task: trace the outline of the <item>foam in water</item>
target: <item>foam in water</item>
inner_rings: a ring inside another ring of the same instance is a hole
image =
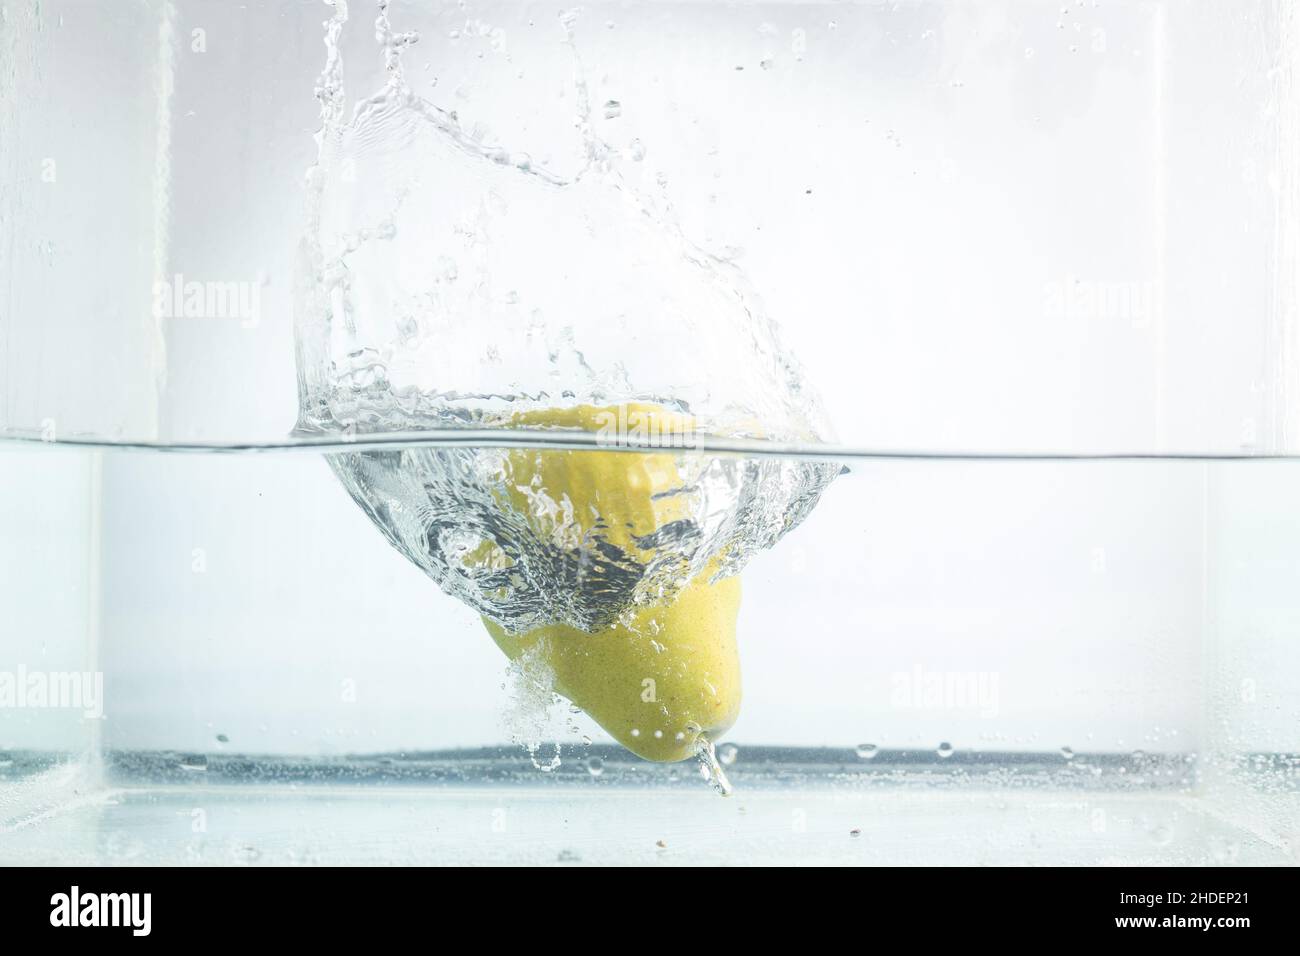
[[[309,203],[296,297],[302,433],[343,436],[476,427],[561,428],[538,411],[608,409],[616,421],[611,444],[628,440],[627,408],[657,408],[689,425],[692,441],[713,436],[813,442],[830,437],[820,405],[736,267],[692,244],[677,227],[666,196],[642,197],[621,177],[618,155],[593,133],[572,13],[562,14],[555,32],[572,53],[582,167],[569,179],[540,168],[526,153],[486,144],[457,117],[416,94],[404,79],[402,55],[419,37],[393,30],[386,1],[379,3],[375,29],[384,63],[382,89],[347,108],[342,51],[349,5],[339,0],[326,29],[327,61],[316,90],[322,109],[319,161],[309,174]],[[598,452],[409,446],[330,455],[331,465],[349,492],[391,543],[449,593],[512,635],[560,624],[591,633],[633,621],[636,610],[663,605],[700,574],[716,581],[733,575],[805,518],[840,467],[829,463],[691,453],[676,440],[655,473],[666,476],[646,513],[673,516],[631,535],[608,514],[577,514],[567,489],[538,483],[545,459]],[[716,789],[729,789],[701,727],[697,747]],[[574,460],[561,474],[595,469]],[[592,471],[622,477],[618,467]]]

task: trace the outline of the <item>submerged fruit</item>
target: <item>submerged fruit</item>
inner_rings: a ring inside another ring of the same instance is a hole
[[[695,754],[701,734],[712,738],[726,731],[739,715],[740,671],[735,637],[741,585],[735,576],[711,582],[712,568],[702,571],[675,592],[645,604],[590,632],[559,622],[512,634],[485,616],[488,633],[512,660],[523,659],[547,669],[555,690],[584,710],[621,744],[644,759],[677,761]],[[551,534],[555,547],[576,553],[575,588],[596,593],[612,584],[602,573],[584,574],[583,553],[598,550],[603,560],[589,563],[592,568],[608,567],[618,551],[635,557],[649,537],[687,516],[675,452],[529,450],[508,452],[508,492],[512,506],[528,512],[540,531]],[[694,427],[689,417],[648,405],[629,405],[614,409],[585,406],[520,414],[511,421],[517,427],[548,427],[595,431],[608,427],[634,428],[653,439],[671,444]],[[467,562],[492,559],[487,549]]]
[[[667,606],[639,610],[628,625],[618,623],[594,635],[560,623],[513,636],[485,617],[484,622],[492,638],[511,659],[526,657],[545,666],[553,676],[555,690],[580,707],[621,744],[645,759],[674,762],[694,755],[700,733],[712,738],[726,731],[739,715],[740,673],[734,632],[740,597],[739,580],[731,578],[712,584],[700,579],[691,583]]]

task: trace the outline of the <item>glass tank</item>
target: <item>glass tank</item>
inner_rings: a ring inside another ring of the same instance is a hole
[[[1149,2],[584,3],[275,0],[242,6],[189,0],[4,0],[0,7],[0,862],[15,864],[1294,864],[1300,856],[1300,178],[1297,15],[1283,0]]]

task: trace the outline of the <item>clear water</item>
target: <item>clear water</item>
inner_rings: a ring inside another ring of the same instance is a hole
[[[8,670],[102,672],[104,720],[60,706],[0,707],[0,857],[9,862],[324,863],[328,862],[731,863],[1294,863],[1300,807],[1294,568],[1300,565],[1300,503],[1295,462],[1044,462],[851,460],[804,523],[747,565],[739,637],[746,688],[741,719],[715,751],[734,793],[721,800],[691,762],[661,766],[636,759],[562,703],[539,717],[535,752],[510,738],[519,725],[516,687],[474,613],[391,549],[314,452],[186,455],[9,445],[0,451]]]

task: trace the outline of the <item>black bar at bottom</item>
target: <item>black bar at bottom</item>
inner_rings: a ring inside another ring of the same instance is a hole
[[[890,931],[930,942],[948,938],[970,942],[975,931],[987,940],[1038,939],[1047,931],[1069,940],[1130,937],[1147,940],[1198,935],[1228,944],[1246,934],[1277,934],[1296,929],[1296,872],[1288,869],[905,869],[833,874],[824,889],[807,887],[803,875],[793,889],[782,877],[657,872],[595,881],[596,891],[579,873],[485,875],[471,870],[453,875],[414,869],[48,869],[0,870],[0,918],[7,944],[32,936],[51,938],[76,932],[84,942],[94,936],[210,943],[240,940],[340,943],[390,931],[420,928],[459,935],[467,919],[480,924],[483,912],[499,907],[502,928],[549,935],[577,911],[615,935],[628,929],[702,931],[699,919],[718,907],[719,930],[796,926],[801,934],[817,929]]]

